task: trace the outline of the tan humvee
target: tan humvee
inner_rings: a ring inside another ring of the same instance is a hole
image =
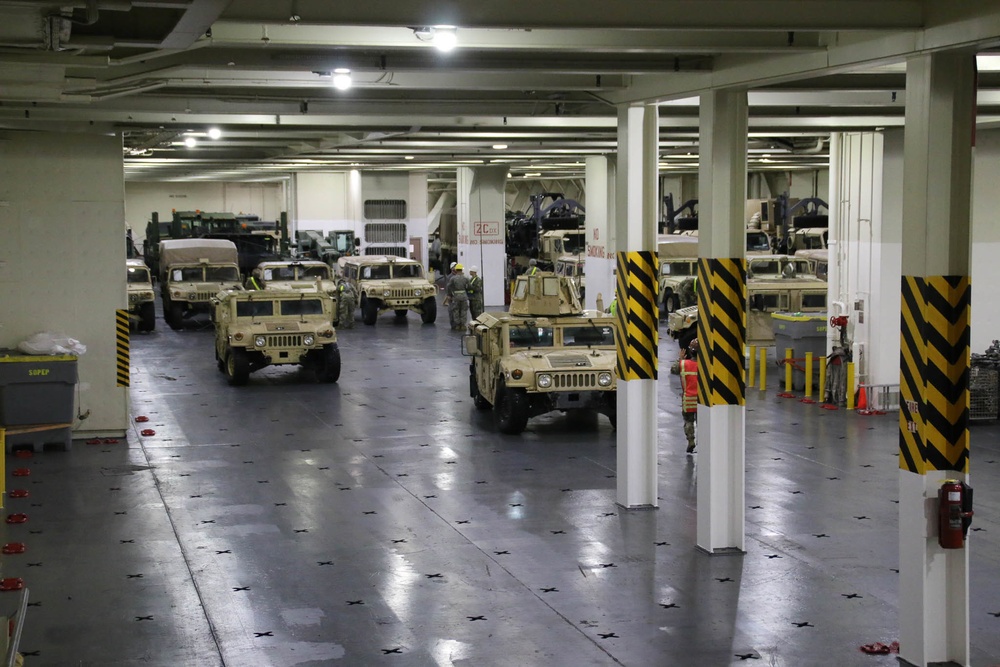
[[[567,278],[542,272],[531,276],[519,275],[512,291],[510,312],[483,313],[469,325],[469,333],[464,339],[464,353],[472,357],[470,368],[470,393],[478,410],[492,407],[500,432],[513,434],[523,431],[529,418],[555,410],[592,410],[606,415],[616,425],[616,321],[614,317],[597,311],[584,311],[573,286]]]
[[[392,309],[398,317],[404,317],[409,309],[419,313],[424,323],[433,323],[437,315],[436,286],[425,277],[422,265],[417,261],[392,256],[371,255],[341,257],[337,262],[344,279],[351,283],[358,297],[364,323],[368,325],[374,325],[379,314]]]
[[[153,288],[149,269],[141,259],[126,259],[128,311],[131,324],[136,324],[139,331],[151,331],[155,329],[155,313]]]
[[[159,243],[160,286],[165,319],[172,329],[181,328],[184,318],[200,312],[211,312],[212,297],[222,290],[241,289],[237,249],[232,241],[225,240],[192,238],[164,240]]]
[[[538,261],[542,266],[553,267],[557,259],[563,255],[581,255],[586,252],[586,231],[582,229],[569,229],[551,230],[542,232],[539,238]]]
[[[771,312],[825,312],[827,308],[827,282],[815,277],[815,267],[812,261],[805,258],[780,255],[752,257],[748,259],[748,308],[746,344],[753,346],[771,346],[774,342]],[[695,305],[672,312],[667,321],[667,331],[683,347],[696,336],[696,327],[699,308]]]
[[[213,318],[216,333],[215,354],[219,369],[226,374],[231,385],[246,384],[250,373],[270,365],[299,364],[313,368],[319,381],[336,382],[340,377],[341,360],[335,331],[331,323],[335,313],[333,300],[326,293],[285,290],[241,291],[220,291],[212,300],[214,305]]]
[[[681,286],[684,281],[697,276],[698,248],[698,238],[686,235],[659,235],[657,247],[659,266],[659,308],[660,318],[664,318],[676,310],[688,304],[682,303]]]
[[[247,289],[282,290],[300,290],[313,291],[318,289],[336,299],[337,293],[337,285],[332,276],[330,267],[324,262],[316,260],[277,260],[261,262],[252,272],[246,284]]]

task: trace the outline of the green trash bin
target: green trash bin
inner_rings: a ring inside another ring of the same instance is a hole
[[[56,428],[17,434],[8,433],[5,439],[7,452],[20,448],[51,447],[68,450],[72,441],[72,424],[74,417],[74,389],[78,380],[77,357],[72,355],[26,355],[13,350],[0,350],[0,425],[15,432],[20,427],[39,425],[63,425]]]
[[[814,361],[813,374],[813,389],[818,388],[819,374],[818,360],[823,360],[826,355],[826,341],[828,325],[827,313],[804,313],[776,312],[771,314],[775,343],[775,351],[777,359],[783,359],[787,348],[793,349],[793,358],[804,359],[807,352],[812,352]],[[805,373],[797,368],[793,371],[792,388],[796,391],[805,391]],[[782,388],[784,387],[784,368],[779,375]],[[799,361],[796,366],[804,368],[804,361]]]

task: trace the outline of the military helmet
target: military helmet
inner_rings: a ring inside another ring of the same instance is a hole
[[[699,342],[697,338],[690,341],[687,348],[690,353],[695,354],[699,353],[700,346]]]

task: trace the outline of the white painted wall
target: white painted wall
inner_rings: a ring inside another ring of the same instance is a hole
[[[121,138],[87,135],[6,132],[0,135],[0,268],[0,347],[13,347],[38,331],[53,331],[77,338],[88,347],[78,363],[79,383],[77,414],[90,414],[76,426],[75,438],[94,434],[123,434],[127,426],[127,388],[116,387],[116,309],[126,308],[124,224],[125,213]]]
[[[295,175],[292,197],[295,202],[295,215],[289,222],[291,238],[297,230],[314,230],[326,233],[335,230],[354,230],[357,234],[360,213],[353,203],[355,198],[351,196],[352,184],[352,173],[357,181],[357,189],[360,196],[360,177],[357,171],[351,172],[300,172]]]
[[[484,305],[490,309],[504,304],[504,286],[506,278],[506,260],[504,240],[505,203],[504,198],[507,169],[506,165],[499,166],[470,168],[464,167],[457,168],[458,262],[466,266],[466,276],[470,266],[478,266],[483,280],[484,296]]]
[[[609,307],[615,295],[614,269],[616,264],[615,251],[615,234],[614,213],[616,209],[615,192],[617,176],[615,156],[587,156],[586,164],[587,199],[590,203],[586,216],[587,255],[585,261],[586,288],[585,293],[585,308],[595,310],[599,294],[605,309]]]
[[[1000,282],[1000,192],[997,186],[1000,181],[1000,130],[978,131],[974,153],[972,217],[972,250],[971,273],[972,295],[971,318],[971,352],[983,353],[995,339],[1000,339],[1000,307],[993,291]]]
[[[157,212],[161,221],[170,221],[173,210],[183,211],[198,210],[209,212],[227,212],[259,215],[264,220],[278,220],[285,207],[284,185],[280,182],[258,183],[214,182],[174,182],[131,182],[125,184],[125,219],[132,229],[136,245],[140,247],[152,212]]]

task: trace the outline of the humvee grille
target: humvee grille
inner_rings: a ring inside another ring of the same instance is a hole
[[[283,334],[279,335],[266,335],[266,347],[271,348],[295,348],[303,346],[303,336],[299,334]]]
[[[390,298],[401,298],[406,299],[413,298],[413,290],[408,288],[404,288],[402,289],[391,289],[391,294]]]
[[[205,302],[210,301],[214,294],[213,292],[197,292],[192,295],[191,301],[200,302]]]
[[[598,387],[597,378],[597,373],[593,372],[581,372],[577,373],[558,373],[553,375],[553,387],[557,389],[589,389]]]

